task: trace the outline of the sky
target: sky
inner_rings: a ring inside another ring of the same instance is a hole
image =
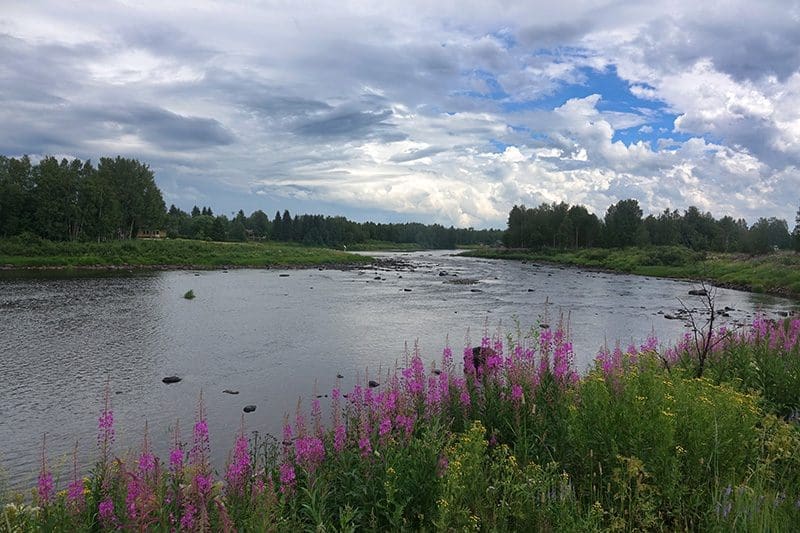
[[[581,203],[602,218],[609,204],[635,197],[646,214],[695,206],[716,216],[785,218],[791,229],[800,201],[800,1],[532,1],[406,0],[402,2],[316,1],[4,1],[0,14],[0,154],[89,158],[122,155],[150,164],[167,203],[189,211],[193,205],[210,206],[217,213],[288,210],[386,222],[416,221],[477,228],[503,228],[513,204],[536,206],[543,202]]]

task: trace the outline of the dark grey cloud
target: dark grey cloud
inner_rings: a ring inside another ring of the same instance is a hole
[[[322,139],[334,137],[349,139],[379,138],[384,140],[391,139],[397,139],[399,134],[388,120],[392,117],[392,111],[387,109],[379,110],[360,110],[336,109],[330,112],[320,114],[298,122],[293,131],[297,134],[302,136]]]

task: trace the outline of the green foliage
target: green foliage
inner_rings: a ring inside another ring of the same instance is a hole
[[[195,297],[195,295],[192,289],[189,289],[183,296],[183,298],[190,300],[194,299]]]
[[[17,267],[40,266],[124,266],[128,267],[171,266],[177,268],[195,267],[200,268],[228,266],[252,267],[275,266],[341,264],[368,262],[371,258],[328,249],[306,247],[289,243],[256,242],[240,243],[219,243],[180,239],[115,241],[101,243],[93,242],[55,242],[41,239],[31,233],[0,240],[0,263]]]
[[[649,246],[651,247],[615,249],[591,248],[568,251],[551,250],[529,251],[484,248],[467,251],[463,255],[489,258],[543,261],[651,276],[702,279],[741,289],[792,296],[800,296],[800,258],[797,254],[782,252],[753,257],[731,254],[710,254],[701,251],[697,252],[678,246]]]

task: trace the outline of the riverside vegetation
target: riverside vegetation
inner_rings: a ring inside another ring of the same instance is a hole
[[[104,242],[88,242],[48,241],[31,234],[25,234],[0,240],[0,267],[13,268],[40,267],[92,267],[96,266],[198,268],[290,266],[344,265],[370,262],[371,258],[325,248],[308,247],[292,243],[261,242],[235,243],[177,239],[159,240],[120,240]]]
[[[536,261],[543,261],[650,276],[713,281],[719,285],[758,292],[764,292],[800,298],[800,255],[789,251],[753,256],[743,254],[699,252],[680,246],[649,246],[621,248],[547,249],[533,250],[519,249],[483,248],[471,250],[462,254],[474,257]]]
[[[322,406],[317,391],[307,411],[300,403],[278,440],[249,435],[244,425],[235,437],[227,468],[215,473],[209,463],[211,442],[201,392],[189,443],[176,426],[172,449],[167,459],[154,457],[145,425],[138,451],[114,451],[114,415],[108,393],[99,418],[96,451],[76,447],[74,461],[90,453],[97,458],[94,468],[84,477],[75,465],[69,472],[54,473],[43,441],[38,485],[29,496],[8,496],[0,518],[0,531],[103,531],[118,530],[186,531],[369,531],[429,530],[452,531],[581,531],[618,530],[789,531],[800,522],[800,318],[774,322],[759,318],[746,329],[691,332],[674,346],[664,347],[653,336],[641,345],[601,349],[592,368],[583,377],[574,372],[569,334],[564,326],[483,336],[477,352],[467,343],[462,361],[446,346],[439,360],[427,366],[416,348],[401,368],[384,376],[367,376],[346,393],[338,387],[328,392],[330,405]]]

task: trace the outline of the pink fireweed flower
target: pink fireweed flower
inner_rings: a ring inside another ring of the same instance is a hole
[[[447,344],[443,350],[442,359],[442,368],[446,370],[452,367],[451,366],[453,361],[453,357],[452,350]]]
[[[54,493],[54,485],[52,473],[48,469],[46,459],[46,434],[44,434],[42,442],[41,466],[37,484],[37,492],[39,505],[44,506],[48,504],[53,497]]]
[[[415,353],[411,360],[410,366],[402,370],[401,374],[402,374],[405,384],[405,388],[408,393],[412,395],[420,395],[423,393],[425,384],[425,374],[424,365],[421,358],[418,353]]]
[[[319,464],[323,463],[325,456],[325,452],[324,445],[321,439],[315,436],[306,436],[297,438],[295,445],[295,453],[296,461],[305,467],[308,471],[313,472]]]
[[[200,474],[200,473],[195,476],[195,483],[199,494],[204,495],[208,494],[211,488],[211,474]]]
[[[205,473],[209,470],[208,459],[210,452],[210,442],[209,433],[202,391],[199,396],[197,410],[197,416],[193,431],[193,446],[189,453],[189,458],[190,464],[199,468],[201,472]]]
[[[346,442],[346,429],[344,425],[338,423],[334,430],[334,449],[336,452],[340,452],[344,449]]]
[[[248,441],[241,430],[235,442],[232,460],[228,466],[225,477],[227,484],[228,490],[239,494],[243,491],[246,481],[250,474],[251,466],[251,460]]]
[[[71,481],[68,486],[67,493],[67,499],[68,503],[78,507],[82,506],[85,500],[83,480],[79,478]]]
[[[170,452],[169,461],[170,465],[170,469],[173,473],[177,473],[181,471],[183,467],[183,463],[184,455],[183,450],[179,447],[174,447]]]
[[[193,432],[194,438],[194,443],[190,455],[191,462],[196,465],[205,460],[209,445],[209,434],[207,422],[205,419],[200,419],[195,423]]]
[[[553,332],[548,328],[546,328],[541,331],[540,338],[540,350],[544,356],[544,354],[549,354],[551,350],[553,338]]]
[[[188,531],[192,531],[194,528],[195,520],[195,516],[197,509],[190,501],[186,501],[183,510],[183,514],[180,520],[180,526],[182,530]]]
[[[282,463],[279,468],[280,472],[280,482],[281,486],[280,489],[281,493],[286,494],[291,493],[295,485],[296,477],[294,466],[288,463]]]
[[[115,522],[114,507],[114,503],[110,498],[106,498],[106,499],[100,502],[98,508],[99,514],[101,521],[105,524],[109,524]]]
[[[464,373],[470,375],[475,375],[476,369],[474,364],[473,351],[471,346],[468,343],[464,350],[463,358],[464,364]]]
[[[438,385],[436,376],[429,376],[426,393],[426,405],[428,414],[433,414],[437,409],[441,402],[441,390]]]
[[[523,391],[522,387],[518,384],[514,384],[512,387],[511,396],[512,402],[516,403],[520,403],[523,399]]]
[[[391,418],[385,417],[381,422],[379,428],[379,436],[383,439],[390,434],[392,429],[392,425]]]
[[[573,373],[571,369],[572,355],[572,343],[568,342],[557,344],[554,354],[554,368],[553,370],[556,380],[563,384],[574,382]]]
[[[50,472],[44,471],[38,476],[37,492],[39,504],[43,506],[48,504],[53,497],[54,493],[54,486],[53,477]]]
[[[361,452],[362,457],[365,457],[371,454],[372,450],[370,441],[369,436],[365,435],[360,438],[358,442],[359,448]]]
[[[640,351],[644,353],[647,352],[656,352],[658,348],[658,340],[654,332],[651,332],[648,336],[644,344],[640,345]]]
[[[290,447],[293,439],[293,432],[291,426],[288,421],[288,417],[285,417],[284,422],[282,436],[283,434],[283,441],[282,443],[284,447]]]
[[[126,507],[129,519],[137,519],[137,499],[140,494],[140,479],[134,474],[132,473],[127,485],[126,500]]]

